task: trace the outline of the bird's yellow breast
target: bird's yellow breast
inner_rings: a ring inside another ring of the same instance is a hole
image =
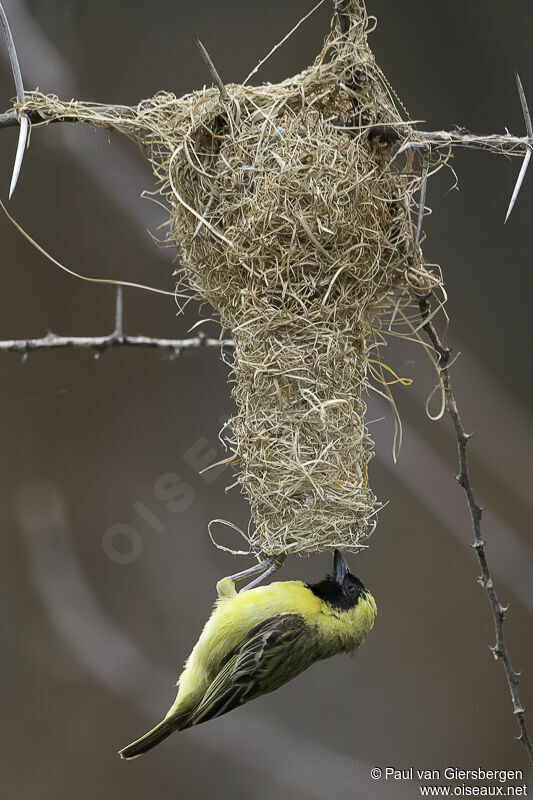
[[[373,624],[376,611],[375,601],[369,594],[352,609],[345,611],[337,610],[317,597],[302,581],[276,582],[237,594],[231,591],[231,587],[224,585],[213,611],[188,659],[178,682],[179,689],[178,696],[168,714],[172,713],[183,703],[191,702],[194,696],[201,696],[218,672],[226,655],[239,645],[254,626],[271,617],[286,613],[299,614],[310,627],[311,635],[315,637],[322,659],[341,651],[352,651],[363,641]]]

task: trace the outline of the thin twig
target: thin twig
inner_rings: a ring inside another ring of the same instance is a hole
[[[266,56],[262,58],[244,80],[242,85],[246,86],[248,82],[259,70],[264,64],[292,35],[326,0],[320,0],[305,16],[301,18],[281,40],[268,52]]]
[[[205,348],[222,347],[230,349],[234,347],[233,339],[218,339],[210,338],[201,332],[195,337],[183,339],[168,339],[143,336],[136,336],[122,335],[116,331],[109,335],[92,337],[70,337],[60,336],[50,333],[41,338],[29,339],[8,340],[0,341],[0,351],[9,352],[17,352],[24,355],[37,350],[60,348],[79,348],[92,349],[99,354],[110,348],[117,347],[137,347],[163,350],[169,352],[174,356],[180,356],[184,351]]]
[[[450,350],[443,345],[430,319],[431,309],[429,295],[418,299],[420,313],[424,323],[423,327],[433,347],[439,355],[440,379],[445,392],[447,410],[452,420],[456,435],[460,470],[456,480],[464,491],[470,512],[474,534],[474,542],[472,546],[477,554],[481,568],[480,583],[486,590],[492,610],[496,639],[495,645],[491,647],[495,659],[500,659],[503,664],[512,701],[513,711],[518,723],[520,731],[519,739],[523,744],[533,765],[533,745],[527,728],[524,709],[520,699],[518,687],[520,673],[515,671],[512,666],[508,649],[504,636],[504,621],[507,608],[500,603],[493,581],[487,558],[481,527],[482,509],[476,501],[471,481],[467,450],[468,442],[472,435],[465,431],[452,388],[448,365]]]

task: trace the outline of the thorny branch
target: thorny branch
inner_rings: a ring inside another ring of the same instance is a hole
[[[123,319],[122,288],[118,286],[115,317],[115,327],[112,333],[104,336],[80,337],[59,336],[50,332],[45,337],[0,341],[0,352],[19,352],[24,358],[29,353],[36,350],[60,348],[79,348],[92,349],[98,355],[113,347],[135,347],[168,351],[173,358],[181,355],[184,351],[205,348],[222,348],[233,349],[235,343],[230,339],[218,339],[207,337],[203,332],[199,332],[195,337],[180,339],[172,339],[124,335],[123,330]]]
[[[196,337],[180,339],[170,339],[141,336],[118,335],[114,333],[108,335],[89,337],[72,337],[60,336],[50,333],[42,338],[10,340],[0,341],[0,351],[17,352],[24,355],[37,350],[65,347],[72,347],[92,349],[98,354],[112,347],[137,347],[153,349],[166,350],[173,356],[180,356],[183,351],[197,349],[205,347],[233,347],[233,341],[229,339],[220,340],[207,337],[204,333],[199,333]]]
[[[456,477],[465,494],[470,512],[474,534],[474,542],[472,546],[477,554],[481,569],[480,583],[486,590],[491,607],[494,621],[496,640],[495,645],[491,647],[495,659],[500,659],[503,664],[513,705],[513,712],[516,717],[520,731],[519,739],[523,744],[533,765],[533,744],[527,728],[524,709],[519,696],[519,674],[512,666],[509,652],[504,635],[504,622],[507,609],[500,602],[493,581],[485,549],[481,526],[483,508],[476,502],[470,475],[467,447],[472,434],[466,433],[453,392],[448,365],[451,350],[443,345],[430,319],[430,295],[417,299],[423,323],[423,328],[439,357],[440,379],[445,393],[447,410],[452,420],[456,436],[460,470]]]
[[[448,131],[423,131],[416,129],[417,136],[422,138],[428,146],[438,150],[445,150],[451,147],[463,147],[482,150],[498,154],[523,157],[529,149],[533,147],[533,138],[526,136],[519,137],[508,133],[504,134],[473,134],[464,128],[458,127]],[[397,141],[399,143],[412,134],[412,129],[409,125],[404,128],[390,125],[377,125],[369,128],[368,137],[382,136],[392,142]],[[66,122],[86,122],[70,116],[47,118],[45,110],[41,111],[33,110],[24,113],[33,125]],[[102,106],[102,113],[109,115],[114,115],[118,118],[134,117],[137,112],[136,106],[120,106]],[[15,110],[11,110],[0,114],[0,129],[13,127],[17,127],[20,123],[20,116]]]

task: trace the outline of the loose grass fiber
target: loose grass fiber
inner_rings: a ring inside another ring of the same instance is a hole
[[[140,104],[132,117],[106,113],[105,108],[33,93],[23,108],[40,111],[45,121],[65,116],[120,130],[139,142],[153,165],[159,191],[170,208],[169,238],[178,249],[177,295],[209,301],[236,342],[231,376],[237,411],[232,422],[231,444],[238,472],[236,480],[251,504],[251,524],[247,536],[252,552],[267,554],[321,551],[333,548],[358,549],[371,528],[378,505],[369,483],[367,467],[374,448],[365,423],[364,390],[368,385],[369,359],[391,315],[404,318],[413,294],[424,295],[440,286],[440,277],[422,266],[420,249],[413,246],[420,175],[411,170],[411,156],[393,161],[396,145],[375,134],[375,126],[397,125],[403,121],[391,91],[367,44],[368,20],[363,0],[350,0],[351,29],[342,38],[334,26],[314,64],[283,83],[255,87],[227,84],[227,102],[211,87],[179,98],[165,91]]]

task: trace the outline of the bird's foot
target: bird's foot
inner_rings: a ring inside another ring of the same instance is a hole
[[[255,587],[283,565],[286,559],[286,554],[281,554],[277,556],[271,556],[262,559],[255,565],[247,569],[222,579],[217,585],[217,591],[220,597],[219,586],[224,596],[228,596],[228,582],[235,582],[251,576],[260,573],[257,577],[241,589],[240,591],[248,590]]]

